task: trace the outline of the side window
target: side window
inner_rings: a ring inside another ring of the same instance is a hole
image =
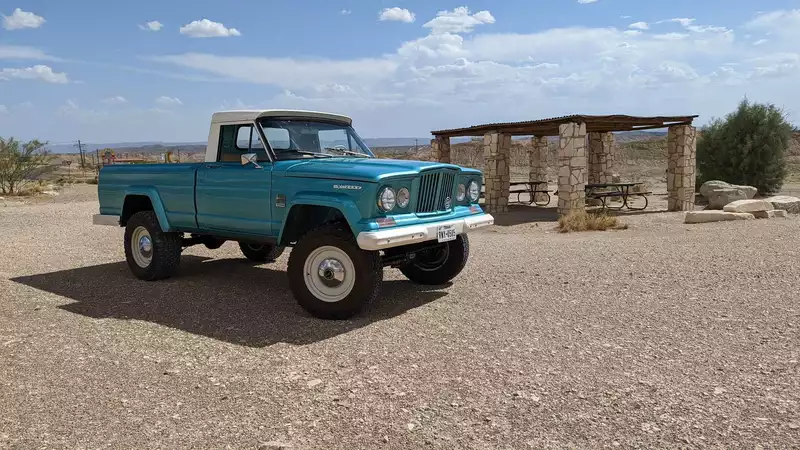
[[[259,136],[258,132],[254,129],[252,125],[225,125],[221,127],[220,134],[219,153],[218,160],[221,162],[240,162],[242,154],[249,153],[257,153],[259,161],[268,161],[268,157]]]

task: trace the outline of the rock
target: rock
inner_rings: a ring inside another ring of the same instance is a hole
[[[43,193],[41,194],[53,196],[58,196],[59,194],[57,191],[53,190],[46,190],[41,192]]]
[[[768,211],[761,211],[753,212],[754,217],[758,219],[765,219],[778,217],[787,218],[787,211],[783,210],[770,210]]]
[[[710,200],[710,196],[711,192],[717,189],[740,189],[745,194],[747,199],[752,199],[757,193],[757,188],[751,186],[739,185],[735,185],[719,180],[712,180],[704,183],[700,188],[700,194],[704,197]]]
[[[773,209],[778,210],[783,210],[793,214],[800,214],[800,198],[789,196],[773,196],[764,200],[769,202],[773,205]]]
[[[689,224],[738,220],[750,220],[755,219],[754,215],[750,213],[742,213],[707,210],[701,211],[690,211],[685,214],[685,223]]]
[[[752,213],[757,212],[765,212],[773,209],[772,203],[762,200],[737,200],[723,206],[723,211],[728,212],[748,212]]]
[[[706,198],[710,198],[709,194],[712,190],[719,189],[729,188],[732,186],[728,183],[723,181],[715,180],[711,180],[703,183],[699,190],[701,195]]]
[[[258,448],[260,450],[280,450],[291,449],[292,445],[284,442],[276,441],[271,441],[266,443],[260,444]]]
[[[742,190],[735,188],[721,188],[712,190],[709,193],[707,209],[723,209],[724,206],[732,202],[739,200],[747,200],[746,194]]]
[[[321,379],[315,379],[308,381],[307,385],[309,388],[313,388],[319,385],[323,382]]]

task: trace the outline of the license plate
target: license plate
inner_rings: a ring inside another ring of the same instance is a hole
[[[452,241],[456,239],[457,233],[455,225],[444,225],[438,226],[438,242],[445,242]]]

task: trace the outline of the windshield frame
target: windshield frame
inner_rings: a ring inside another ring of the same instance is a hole
[[[267,138],[264,128],[274,128],[267,125],[271,122],[292,121],[333,125],[342,129],[347,133],[348,141],[353,140],[361,150],[365,152],[363,157],[353,155],[334,153],[318,153],[326,158],[377,158],[372,151],[364,142],[355,130],[350,123],[324,118],[289,116],[270,116],[258,118],[255,122],[263,144],[273,161],[292,160],[297,160],[306,159],[307,154],[299,153],[285,153],[280,151],[276,152],[272,147]]]

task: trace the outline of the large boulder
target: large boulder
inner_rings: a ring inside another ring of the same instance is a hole
[[[739,189],[743,191],[747,197],[747,199],[752,199],[757,193],[757,188],[752,186],[736,185],[731,184],[724,181],[716,180],[712,180],[704,183],[700,188],[700,194],[705,198],[710,200],[710,196],[711,192],[717,189]]]
[[[732,202],[740,200],[746,200],[747,198],[745,192],[737,188],[722,188],[711,190],[708,195],[708,204],[707,209],[715,210],[720,210],[724,208],[724,206]]]
[[[737,200],[723,206],[723,211],[727,212],[750,213],[761,212],[773,210],[773,206],[770,202],[762,200]]]
[[[741,213],[707,210],[701,211],[688,211],[685,215],[685,223],[690,224],[739,220],[751,220],[755,219],[754,215],[750,213]]]
[[[766,199],[764,199],[772,204],[774,209],[787,211],[789,213],[800,214],[800,198],[789,196],[775,196]]]

